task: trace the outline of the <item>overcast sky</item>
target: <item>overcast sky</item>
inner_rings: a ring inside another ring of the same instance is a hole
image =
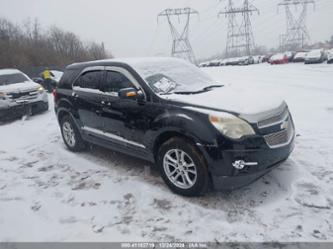
[[[5,17],[18,24],[28,18],[38,18],[44,27],[56,25],[69,31],[73,31],[86,40],[103,41],[108,49],[117,57],[164,55],[170,54],[171,46],[171,38],[166,20],[161,19],[157,24],[157,14],[166,8],[191,7],[200,12],[200,17],[193,17],[190,29],[190,41],[197,57],[206,57],[225,50],[227,20],[223,17],[217,19],[217,13],[225,8],[227,0],[169,0],[0,0],[0,17]],[[283,9],[277,10],[277,3],[281,0],[249,0],[260,9],[260,15],[253,15],[252,20],[255,39],[256,44],[271,47],[277,46],[279,42],[279,35],[285,31],[285,13]],[[329,39],[333,32],[333,0],[316,0],[316,11],[309,7],[307,23],[310,35],[313,42]],[[236,5],[241,4],[244,0],[234,0]]]

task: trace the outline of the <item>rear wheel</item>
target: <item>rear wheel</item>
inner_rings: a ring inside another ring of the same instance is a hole
[[[172,191],[178,194],[186,196],[199,196],[206,192],[208,188],[209,176],[205,160],[201,154],[193,144],[185,139],[177,138],[172,138],[163,144],[160,148],[158,155],[158,163],[162,177],[165,182]]]
[[[64,142],[70,151],[77,152],[84,150],[86,147],[86,143],[84,142],[78,129],[72,118],[68,115],[67,115],[62,118],[60,123],[62,135]]]

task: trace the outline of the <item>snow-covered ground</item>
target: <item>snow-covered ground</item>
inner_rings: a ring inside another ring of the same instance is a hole
[[[290,64],[281,66],[257,65],[242,67],[225,67],[204,69],[221,84],[233,84],[241,90],[246,88],[258,90],[263,94],[281,95],[287,100],[294,118],[297,130],[296,148],[289,160],[273,171],[252,185],[230,193],[212,192],[201,198],[185,198],[171,193],[154,170],[149,174],[149,164],[143,161],[96,147],[87,152],[76,154],[69,152],[63,144],[52,107],[48,113],[32,117],[24,122],[20,120],[0,126],[0,241],[155,241],[159,240],[170,241],[178,240],[189,241],[333,241],[333,65],[294,65]],[[255,95],[253,101],[261,101]]]

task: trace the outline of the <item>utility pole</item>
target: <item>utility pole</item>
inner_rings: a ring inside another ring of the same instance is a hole
[[[158,19],[162,17],[166,17],[169,25],[173,41],[172,45],[172,49],[171,56],[181,58],[186,60],[196,65],[196,61],[193,50],[190,43],[189,38],[189,27],[191,16],[200,14],[195,10],[191,8],[187,7],[186,8],[166,9],[158,15]],[[183,21],[182,29],[177,30],[174,17],[177,17],[179,23]],[[185,17],[185,21],[183,18],[180,17]]]
[[[286,16],[286,34],[281,35],[280,48],[282,50],[296,50],[300,48],[303,48],[306,43],[310,41],[310,37],[306,25],[306,19],[307,15],[308,5],[313,4],[315,7],[315,0],[281,0],[277,7],[281,7],[281,6],[285,8]],[[299,18],[295,17],[296,13],[293,14],[291,8],[294,7],[296,11],[299,6],[301,7],[301,11],[298,17]]]
[[[259,15],[259,10],[253,5],[249,3],[249,0],[244,0],[242,7],[234,7],[233,0],[228,0],[228,5],[224,11],[219,12],[219,15],[224,14],[227,19],[228,17],[228,30],[227,39],[226,52],[225,50],[226,57],[246,55],[251,55],[255,47],[255,45],[250,16],[254,13],[258,13]],[[240,27],[237,23],[237,14],[242,16]]]

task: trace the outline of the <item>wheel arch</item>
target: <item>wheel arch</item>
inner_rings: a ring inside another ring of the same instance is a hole
[[[154,142],[152,150],[155,162],[157,161],[157,157],[159,149],[163,143],[173,138],[181,138],[191,143],[203,156],[205,161],[207,162],[205,153],[202,149],[201,146],[198,146],[200,143],[199,139],[192,135],[178,130],[169,130],[163,132],[157,136]]]

